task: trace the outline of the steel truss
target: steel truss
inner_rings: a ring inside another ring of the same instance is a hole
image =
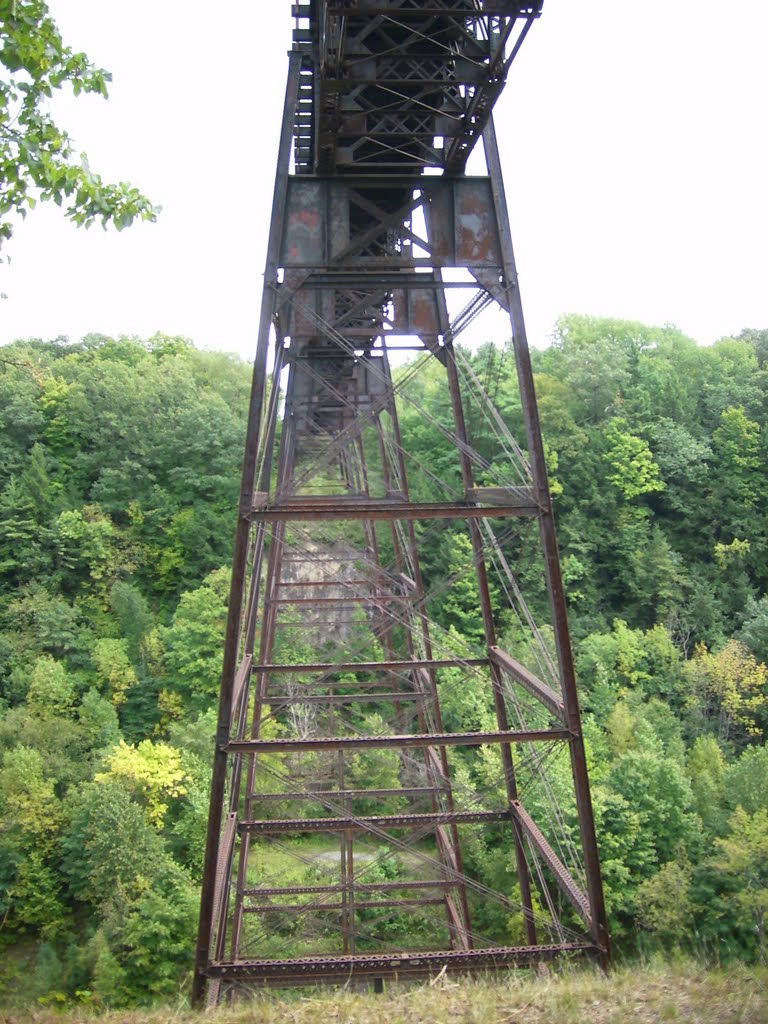
[[[491,109],[513,58],[542,5],[494,0],[314,0],[292,5],[297,22],[288,73],[235,542],[193,996],[195,1003],[253,985],[421,977],[445,970],[484,970],[578,954],[607,960],[608,940],[579,711],[548,483]],[[492,301],[510,315],[525,432],[524,454],[454,344],[456,334]],[[471,586],[483,640],[476,651],[432,622],[429,610],[463,579],[425,580],[420,558],[424,538],[460,525],[467,540]],[[537,533],[541,579],[548,595],[554,656],[542,641],[510,563],[530,529]],[[479,827],[488,844],[507,829],[514,849],[514,894],[492,892],[463,863]],[[454,451],[447,484],[435,467],[417,465],[400,428],[408,403]],[[298,836],[320,835],[323,853],[301,881],[269,876],[268,845]],[[545,822],[526,807],[521,780],[552,796],[544,767],[559,751],[567,761],[573,794]],[[468,730],[443,720],[445,700],[471,683],[493,710],[493,727]],[[500,590],[528,630],[538,658],[526,665],[499,645]],[[439,422],[419,407],[407,389],[413,375],[438,363],[446,414]],[[496,471],[478,452],[468,417],[478,411],[497,434],[518,476]],[[521,921],[518,945],[490,941],[473,922],[493,900]],[[453,757],[457,747],[496,764],[490,796],[468,786]],[[399,854],[408,871],[384,879],[371,845]],[[467,177],[465,159],[482,138],[486,173]],[[451,322],[448,295],[454,286],[469,289],[468,306]],[[442,488],[440,500],[417,498],[424,475]],[[366,758],[374,758],[386,781],[366,779]],[[413,948],[408,932],[430,935],[430,948]],[[401,368],[402,350],[421,353]],[[572,811],[574,829],[558,828]]]

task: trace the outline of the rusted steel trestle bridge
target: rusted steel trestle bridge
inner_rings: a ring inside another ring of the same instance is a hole
[[[518,49],[541,12],[541,0],[299,0],[288,72],[235,543],[194,986],[195,1003],[254,985],[425,977],[445,969],[468,972],[584,954],[606,961],[608,942],[583,742],[549,491],[492,112]],[[518,445],[454,339],[492,302],[510,314],[524,437]],[[436,624],[430,611],[454,601],[480,623],[473,638]],[[522,589],[537,573],[550,610],[544,630],[535,623]],[[490,887],[476,868],[502,849],[505,831],[512,851]],[[417,427],[451,455],[433,466],[418,456]],[[426,544],[444,552],[428,570],[422,557]],[[445,397],[424,407],[424,387]],[[466,173],[474,151],[482,173]],[[462,291],[467,303],[456,313],[452,302]]]

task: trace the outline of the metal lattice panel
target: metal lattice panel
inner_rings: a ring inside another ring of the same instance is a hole
[[[356,3],[347,0],[319,0],[293,6],[298,20],[294,44],[308,54],[294,129],[297,173],[333,174],[345,169],[419,171],[429,166],[460,174],[475,143],[480,137],[513,59],[534,19],[541,13],[541,3],[489,2],[450,0],[421,3],[416,0],[384,0]]]

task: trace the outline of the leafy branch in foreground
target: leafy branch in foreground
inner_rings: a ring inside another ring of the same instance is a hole
[[[56,91],[68,84],[76,95],[93,92],[106,98],[110,73],[93,65],[85,53],[77,53],[66,46],[44,0],[0,0],[0,246],[12,236],[14,213],[23,217],[39,200],[56,202],[76,225],[88,227],[99,218],[105,228],[111,222],[119,231],[137,219],[154,222],[159,208],[126,181],[111,185],[90,169],[86,155],[75,153],[70,136],[55,123],[45,106]]]

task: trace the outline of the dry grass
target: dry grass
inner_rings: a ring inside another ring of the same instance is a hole
[[[660,1022],[684,1022],[688,1024],[766,1024],[768,1020],[768,969],[735,967],[725,970],[708,970],[690,961],[678,964],[616,969],[607,977],[590,970],[567,971],[534,977],[523,973],[496,980],[455,981],[443,978],[434,983],[377,996],[343,991],[292,995],[268,993],[201,1017],[183,1007],[140,1011],[111,1011],[98,1014],[91,1008],[56,1011],[42,1008],[24,1013],[0,1013],[0,1024],[94,1024],[190,1024],[204,1020],[208,1024],[428,1024],[602,1024],[656,1024]]]

